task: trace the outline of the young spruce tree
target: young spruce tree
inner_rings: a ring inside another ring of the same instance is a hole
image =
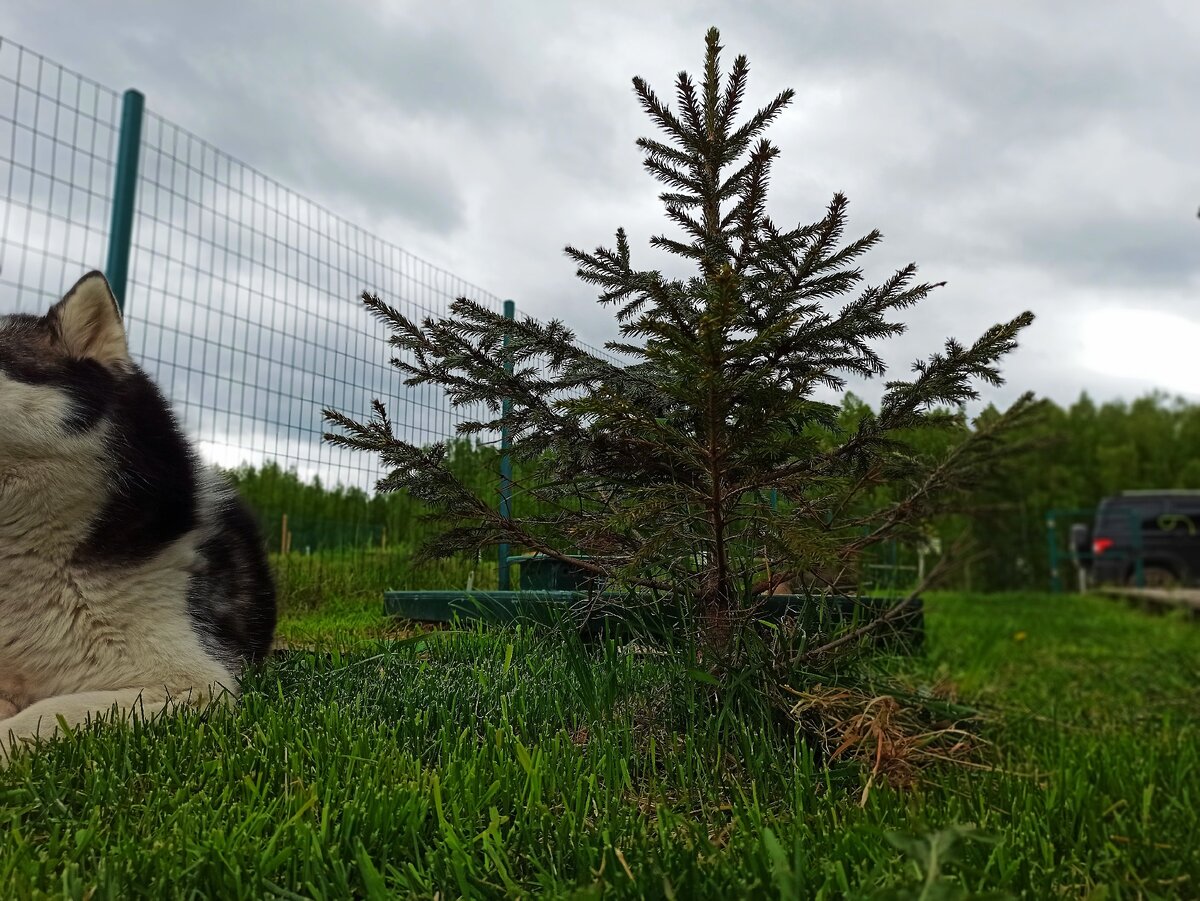
[[[436,557],[504,542],[559,558],[577,554],[607,587],[649,603],[674,603],[695,614],[705,642],[727,647],[760,598],[787,582],[792,592],[821,592],[839,584],[869,546],[896,538],[918,540],[929,519],[956,508],[977,478],[991,472],[1006,431],[1034,406],[1029,396],[934,459],[915,452],[903,436],[955,421],[939,410],[976,398],[976,383],[1000,384],[998,363],[1033,317],[1027,312],[989,329],[969,347],[949,339],[942,350],[915,364],[910,379],[888,381],[878,413],[866,411],[851,430],[839,428],[839,406],[816,398],[817,389],[843,390],[848,376],[877,377],[886,371],[875,344],[905,330],[895,314],[925,298],[937,285],[919,282],[912,264],[876,285],[865,285],[857,261],[882,239],[878,231],[845,241],[847,199],[837,193],[816,223],[781,227],[767,212],[768,177],[780,151],[762,135],[794,97],[788,89],[746,119],[738,120],[749,73],[744,55],[722,76],[718,30],[709,30],[701,82],[678,75],[673,109],[640,78],[632,80],[637,97],[663,137],[638,139],[646,170],[666,187],[660,198],[678,234],[651,238],[651,245],[690,262],[696,273],[685,280],[634,267],[628,238],[618,229],[614,247],[589,252],[566,247],[581,279],[599,290],[599,303],[614,307],[622,338],[601,354],[585,349],[562,321],[511,320],[465,297],[454,302],[449,317],[412,322],[380,298],[365,293],[362,302],[388,325],[407,385],[439,385],[457,408],[481,403],[488,415],[461,424],[464,436],[507,430],[519,474],[513,518],[499,516],[495,497],[479,497],[449,472],[444,445],[422,448],[397,439],[381,402],[366,423],[326,410],[343,434],[325,436],[336,444],[379,454],[389,472],[379,490],[405,490],[426,504],[445,527],[424,551]]]

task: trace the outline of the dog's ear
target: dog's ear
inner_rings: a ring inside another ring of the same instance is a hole
[[[76,359],[90,359],[106,365],[129,364],[130,358],[120,311],[109,284],[101,272],[93,271],[82,277],[51,310],[50,315],[57,319],[59,336],[68,353]]]

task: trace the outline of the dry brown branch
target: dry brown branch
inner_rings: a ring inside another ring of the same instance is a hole
[[[937,764],[965,765],[974,768],[988,768],[977,758],[985,742],[955,724],[933,725],[919,707],[902,705],[895,697],[886,694],[872,695],[857,690],[816,685],[804,690],[784,686],[786,692],[796,698],[790,709],[793,719],[805,727],[819,744],[830,762],[841,759],[861,761],[869,770],[860,798],[860,805],[865,805],[872,788],[883,780],[895,787],[910,787],[919,783],[923,768]]]

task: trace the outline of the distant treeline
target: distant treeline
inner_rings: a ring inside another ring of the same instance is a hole
[[[286,529],[292,554],[358,547],[417,547],[432,527],[421,519],[426,509],[404,493],[370,494],[360,488],[324,485],[319,478],[304,482],[294,470],[286,470],[272,461],[260,467],[244,466],[229,472],[245,498],[256,511],[263,526],[269,550],[281,552]],[[448,442],[448,461],[453,473],[482,497],[498,497],[499,475],[499,456],[493,447],[464,440]]]
[[[1157,393],[1129,402],[1114,401],[1098,405],[1085,394],[1066,409],[1048,401],[1041,415],[1031,422],[1017,438],[1034,441],[1039,449],[1012,458],[1007,473],[969,500],[979,511],[969,518],[958,518],[938,524],[943,543],[967,530],[979,555],[953,579],[956,587],[975,590],[1044,589],[1049,583],[1049,554],[1045,514],[1052,509],[1090,509],[1102,498],[1127,489],[1200,489],[1200,406]],[[956,428],[943,435],[912,436],[913,444],[943,450],[967,433],[966,417],[957,417]],[[1060,549],[1064,547],[1068,522],[1060,523],[1057,536]],[[981,417],[995,416],[995,409],[987,409]]]
[[[991,501],[1007,505],[992,518],[977,524],[977,539],[986,547],[990,539],[993,551],[980,563],[980,588],[1045,587],[1049,581],[1045,514],[1049,509],[1092,508],[1101,498],[1129,489],[1200,489],[1200,406],[1157,393],[1129,402],[1111,402],[1098,405],[1085,395],[1066,409],[1050,404],[1030,433],[1047,441],[1046,449],[1016,461],[1017,476],[991,492]],[[1065,528],[1058,529],[1060,542],[1064,539]]]
[[[1200,488],[1200,406],[1155,393],[1131,402],[1096,404],[1085,395],[1065,409],[1050,402],[1022,437],[1039,439],[1046,446],[1016,460],[1005,479],[979,492],[972,502],[981,512],[938,524],[944,547],[957,534],[968,530],[982,554],[954,578],[960,587],[980,590],[1043,587],[1048,583],[1048,554],[1044,515],[1052,508],[1089,508],[1104,496],[1128,489]],[[296,473],[270,463],[258,468],[244,467],[232,472],[241,490],[260,516],[271,550],[278,551],[287,539],[292,553],[355,547],[417,547],[433,527],[422,520],[423,507],[405,494],[372,495],[362,490],[302,481]],[[496,448],[459,439],[448,444],[450,468],[483,498],[498,498],[499,460]],[[917,453],[944,454],[972,428],[965,416],[949,414],[950,428],[907,437]],[[843,426],[850,427],[869,407],[847,394],[842,411]],[[899,549],[900,562],[914,563],[913,549]],[[289,536],[285,540],[283,525],[285,514]]]

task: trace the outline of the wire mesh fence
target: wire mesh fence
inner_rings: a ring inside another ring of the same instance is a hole
[[[0,39],[0,190],[4,191],[0,238],[0,283],[4,290],[4,311],[36,312],[52,302],[85,270],[99,267],[106,251],[112,204],[111,190],[116,154],[120,95],[13,43]]]
[[[365,416],[374,397],[384,400],[401,437],[420,445],[454,436],[455,422],[478,411],[454,411],[434,388],[407,389],[392,366],[384,330],[357,300],[364,290],[377,293],[408,316],[443,315],[451,301],[462,294],[499,311],[499,298],[366,232],[151,111],[142,126],[125,314],[132,355],[159,383],[206,460],[236,471],[242,488],[261,516],[269,547],[284,567],[306,560],[309,574],[319,580],[347,566],[360,574],[367,559],[379,567],[377,588],[404,584],[412,506],[372,495],[380,472],[378,460],[323,443],[323,407]],[[121,95],[9,41],[0,39],[0,283],[0,312],[45,312],[84,271],[103,267],[108,244],[121,113]]]
[[[138,349],[181,410],[206,455],[226,467],[273,462],[307,480],[369,490],[381,473],[374,459],[328,445],[321,440],[323,406],[365,415],[373,398],[385,399],[401,437],[420,445],[451,436],[460,415],[430,388],[405,389],[389,360],[384,330],[357,301],[363,290],[378,293],[410,317],[444,313],[452,299],[464,294],[499,310],[502,302],[488,293],[360,229],[156,115],[149,114],[145,127],[126,312]],[[357,524],[325,523],[327,543]]]

